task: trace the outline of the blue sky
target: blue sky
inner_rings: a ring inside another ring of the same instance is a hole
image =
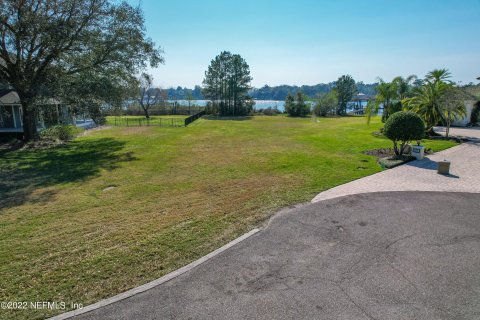
[[[333,81],[343,74],[351,74],[356,81],[374,82],[378,76],[388,81],[399,74],[403,76],[414,74],[421,76],[435,68],[449,68],[455,81],[478,83],[476,78],[480,76],[480,0],[298,0],[294,1],[252,0],[144,0],[139,2],[144,11],[147,33],[165,52],[166,64],[150,71],[154,76],[156,84],[165,87],[188,86],[201,84],[206,69],[212,59],[223,50],[240,54],[249,64],[254,86],[289,84],[308,85]],[[139,0],[129,0],[136,6]]]

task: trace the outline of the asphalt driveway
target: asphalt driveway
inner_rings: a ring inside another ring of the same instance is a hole
[[[150,290],[77,317],[77,319],[433,319],[480,319],[480,195],[467,193],[389,192],[353,195],[324,201],[284,211],[276,215],[262,231],[192,270]]]

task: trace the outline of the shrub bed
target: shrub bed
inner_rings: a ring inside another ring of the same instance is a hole
[[[66,142],[71,140],[82,130],[72,125],[55,125],[44,130],[40,133],[40,137],[44,140],[53,141],[59,141]]]

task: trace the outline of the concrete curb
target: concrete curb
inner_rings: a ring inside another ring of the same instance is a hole
[[[51,320],[59,320],[68,319],[78,315],[83,314],[122,300],[151,289],[157,286],[173,279],[187,272],[205,262],[216,256],[237,244],[260,231],[261,230],[257,228],[237,238],[218,249],[185,266],[166,275],[150,282],[117,295],[100,301],[77,310],[70,311],[48,319]]]

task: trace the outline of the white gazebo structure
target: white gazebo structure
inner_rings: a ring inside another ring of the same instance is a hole
[[[0,133],[23,133],[23,115],[19,95],[13,90],[9,89],[0,90]],[[50,98],[45,100],[42,104],[38,104],[37,125],[38,129],[40,130],[56,124],[76,124],[68,106],[61,104],[58,100]]]
[[[19,133],[23,132],[22,112],[21,107],[20,101],[18,95],[15,91],[11,90],[0,90],[0,132],[6,132]]]

